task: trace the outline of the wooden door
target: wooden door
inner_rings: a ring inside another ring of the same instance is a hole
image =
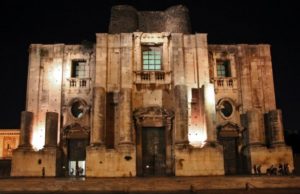
[[[145,176],[162,176],[166,174],[166,148],[165,131],[163,127],[147,127],[142,129],[142,170],[143,170],[142,174]]]

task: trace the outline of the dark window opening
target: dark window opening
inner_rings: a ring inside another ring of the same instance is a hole
[[[81,118],[83,116],[84,112],[84,105],[83,103],[79,101],[75,101],[72,105],[71,107],[71,111],[72,115],[76,118]]]
[[[218,60],[217,63],[217,76],[220,77],[231,77],[230,65],[230,61],[228,60]]]
[[[221,111],[224,116],[227,117],[231,116],[233,112],[233,108],[230,102],[226,101],[223,101],[222,104]]]
[[[159,46],[155,47],[143,47],[142,56],[143,63],[143,67],[142,69],[147,71],[157,71],[162,70],[162,56],[161,47],[157,47]]]
[[[88,76],[89,70],[87,64],[85,60],[74,60],[72,61],[71,76],[73,78],[86,78],[90,76]]]

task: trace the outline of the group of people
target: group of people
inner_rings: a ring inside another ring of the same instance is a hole
[[[76,175],[77,176],[82,176],[84,171],[85,170],[81,167],[77,167],[76,170],[76,174],[74,174],[74,168],[71,168],[70,175],[72,176]]]
[[[272,165],[266,170],[266,174],[269,175],[289,175],[290,173],[289,169],[289,165],[286,163],[282,164],[280,164],[279,163],[278,168],[274,167],[274,165]]]
[[[266,170],[266,174],[269,175],[288,175],[290,174],[289,167],[288,163],[281,164],[281,162],[278,166],[278,168],[273,165],[273,164],[268,168]],[[256,175],[260,175],[262,174],[261,171],[261,165],[259,164],[254,164],[253,167],[255,176]]]

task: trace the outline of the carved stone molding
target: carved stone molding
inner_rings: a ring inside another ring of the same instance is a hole
[[[171,130],[172,122],[173,117],[174,119],[174,112],[170,110],[168,110],[158,106],[152,106],[150,107],[140,108],[134,111],[133,114],[135,121],[135,122],[138,127],[143,126],[154,126],[159,127],[164,126],[168,129],[166,130]]]
[[[85,127],[82,127],[81,125],[77,123],[74,123],[65,127],[64,128],[61,135],[62,135],[62,143],[65,144],[66,144],[67,139],[84,138],[89,138],[90,131],[91,130]]]

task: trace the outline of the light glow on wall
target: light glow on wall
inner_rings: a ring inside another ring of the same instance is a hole
[[[61,68],[58,66],[60,65],[56,65],[56,68],[53,69],[52,73],[49,74],[49,79],[51,82],[51,83],[56,85],[60,83],[61,78],[62,74]]]
[[[43,123],[41,123],[37,125],[33,128],[33,130],[32,145],[34,150],[38,150],[42,149],[45,143],[45,124]]]
[[[202,148],[206,143],[207,138],[207,134],[205,129],[197,128],[199,129],[193,128],[189,130],[188,137],[189,141],[191,145],[196,147],[200,147]]]
[[[214,106],[215,106],[215,96],[214,85],[212,84],[205,84],[204,89],[204,98],[206,102],[207,100],[207,104]]]

